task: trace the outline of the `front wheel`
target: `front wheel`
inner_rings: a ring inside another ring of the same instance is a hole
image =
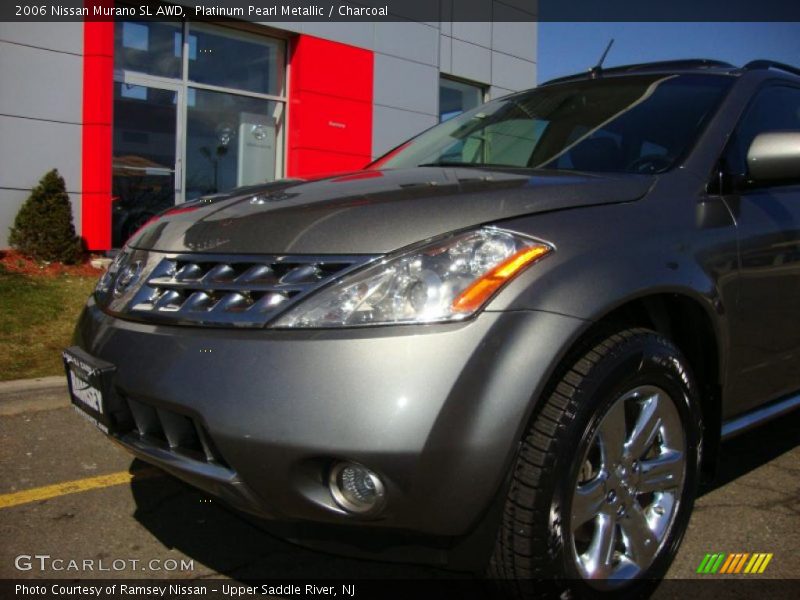
[[[695,496],[702,437],[702,422],[697,393],[685,359],[674,345],[658,334],[647,329],[630,329],[614,334],[573,358],[545,402],[538,407],[517,459],[489,575],[503,579],[518,595],[572,592],[581,597],[640,595],[651,589],[668,569],[686,529]]]

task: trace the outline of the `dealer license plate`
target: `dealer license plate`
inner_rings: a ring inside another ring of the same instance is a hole
[[[113,420],[109,414],[107,397],[111,375],[115,369],[113,365],[97,359],[77,347],[69,347],[62,354],[68,381],[68,386],[73,406],[84,417],[106,433],[110,433],[113,425]]]

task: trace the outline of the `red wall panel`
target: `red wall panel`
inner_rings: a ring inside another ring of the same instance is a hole
[[[114,22],[86,20],[84,26],[82,160],[82,185],[81,228],[82,236],[90,250],[103,250],[111,248],[111,206],[112,160],[113,92]],[[87,7],[95,4],[87,2]]]
[[[293,73],[291,82],[293,91],[308,90],[324,94],[359,100],[372,103],[373,87],[373,53],[368,50],[341,43],[326,40],[307,35],[300,35],[294,40],[291,57]]]
[[[369,155],[371,151],[371,109],[371,105],[360,101],[318,94],[313,92],[306,91],[301,94],[302,100],[293,99],[291,107],[292,112],[291,119],[297,126],[290,139],[297,148],[318,148],[350,154]]]
[[[372,129],[373,53],[368,50],[300,34],[291,44],[289,89],[290,96],[288,138],[287,176],[302,177],[354,170],[364,167],[371,159]]]

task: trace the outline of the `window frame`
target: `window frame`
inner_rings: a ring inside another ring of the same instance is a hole
[[[457,77],[449,74],[440,72],[438,80],[437,91],[437,123],[443,123],[441,109],[441,93],[442,81],[448,81],[463,85],[470,86],[477,89],[480,93],[480,100],[478,106],[479,106],[487,102],[488,90],[488,86],[483,83],[462,78]]]
[[[247,97],[275,102],[282,105],[282,125],[276,137],[275,179],[286,177],[286,170],[288,143],[287,135],[289,102],[288,97],[289,73],[288,55],[290,48],[290,40],[286,37],[254,31],[251,27],[239,27],[202,20],[192,20],[184,18],[180,20],[181,44],[181,62],[180,77],[175,78],[131,70],[114,66],[113,83],[136,85],[177,91],[175,188],[175,206],[186,202],[186,171],[188,124],[188,100],[190,88]],[[193,22],[199,25],[206,30],[223,29],[234,34],[240,32],[245,39],[255,35],[279,42],[282,46],[280,73],[281,80],[280,85],[281,95],[268,94],[224,86],[194,82],[189,77],[189,52],[190,36]]]

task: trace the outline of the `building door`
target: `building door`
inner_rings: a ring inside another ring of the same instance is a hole
[[[112,240],[115,247],[120,247],[137,230],[151,218],[182,199],[181,123],[182,89],[178,86],[170,86],[160,82],[156,85],[146,78],[126,74],[114,83],[114,114],[112,174]]]

